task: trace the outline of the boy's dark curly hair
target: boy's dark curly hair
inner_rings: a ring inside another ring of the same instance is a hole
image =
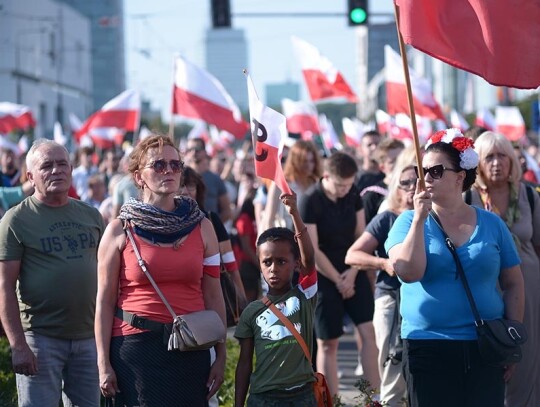
[[[295,234],[289,229],[281,227],[274,227],[268,229],[261,234],[257,240],[257,248],[263,244],[267,242],[285,241],[289,243],[292,252],[295,259],[300,259],[300,250],[298,245],[295,239]]]

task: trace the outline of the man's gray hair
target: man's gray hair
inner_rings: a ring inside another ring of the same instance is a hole
[[[69,153],[67,149],[62,145],[58,143],[53,140],[41,138],[34,141],[28,152],[26,156],[26,161],[27,171],[31,172],[33,169],[34,161],[36,152],[44,146],[57,147],[61,148],[65,151],[68,158],[69,158]]]

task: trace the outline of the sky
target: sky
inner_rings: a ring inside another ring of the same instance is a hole
[[[342,73],[356,91],[355,74],[355,29],[347,25],[347,0],[231,0],[232,27],[244,29],[248,47],[248,68],[262,97],[266,83],[279,83],[288,80],[301,83],[302,95],[306,95],[299,64],[294,55],[290,41],[291,35],[295,35],[315,45]],[[124,0],[127,86],[140,90],[144,99],[150,100],[153,108],[161,111],[166,121],[169,117],[172,82],[172,65],[174,53],[180,53],[195,64],[204,67],[205,41],[205,31],[211,27],[210,0]],[[342,13],[342,16],[316,17],[253,17],[235,16],[235,13],[271,13],[311,12],[316,13]],[[392,0],[371,0],[370,12],[392,12]]]

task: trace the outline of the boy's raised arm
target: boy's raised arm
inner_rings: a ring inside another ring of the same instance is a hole
[[[286,194],[282,194],[280,198],[287,209],[292,218],[294,227],[296,232],[295,237],[298,243],[300,251],[302,266],[301,274],[306,274],[311,272],[315,267],[315,260],[314,249],[306,227],[301,218],[297,205],[296,195],[293,191],[293,195]]]

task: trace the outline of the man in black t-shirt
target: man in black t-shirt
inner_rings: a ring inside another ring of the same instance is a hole
[[[366,274],[348,266],[344,263],[347,250],[364,229],[365,223],[362,202],[358,192],[354,185],[357,166],[353,157],[341,152],[335,152],[326,161],[322,179],[308,190],[300,206],[300,213],[306,225],[315,249],[315,256],[318,279],[319,292],[315,314],[315,330],[318,349],[317,366],[326,375],[331,393],[336,395],[338,391],[337,362],[337,350],[340,337],[343,333],[343,317],[345,312],[350,316],[362,337],[368,361],[366,370],[372,366],[377,373],[377,355],[373,327],[371,323],[374,307],[372,291]]]

